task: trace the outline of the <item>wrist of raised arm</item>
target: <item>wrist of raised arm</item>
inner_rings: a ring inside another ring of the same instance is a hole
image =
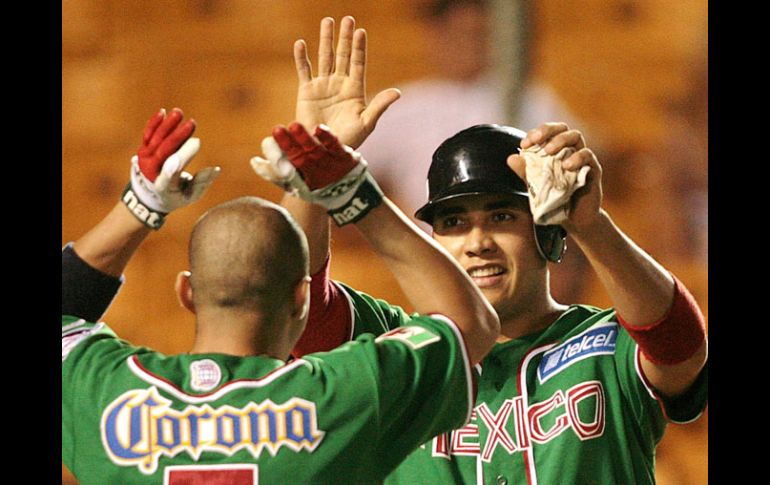
[[[597,213],[596,217],[588,223],[580,226],[573,226],[565,224],[564,226],[568,233],[576,243],[583,249],[589,248],[607,241],[608,236],[619,232],[611,217],[604,209],[600,209]]]

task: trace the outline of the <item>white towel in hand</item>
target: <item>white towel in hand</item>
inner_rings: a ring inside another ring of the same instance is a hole
[[[543,147],[536,145],[519,151],[526,163],[526,177],[528,184],[530,208],[534,219],[534,223],[540,225],[553,225],[560,224],[568,218],[569,201],[573,193],[585,184],[589,166],[583,166],[577,172],[564,170],[561,163],[576,151],[570,147],[564,148],[554,155],[548,155]]]

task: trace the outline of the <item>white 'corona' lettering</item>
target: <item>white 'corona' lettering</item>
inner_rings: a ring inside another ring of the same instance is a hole
[[[257,459],[265,449],[273,457],[282,446],[297,452],[304,450],[314,452],[326,433],[318,429],[315,403],[299,398],[293,398],[280,405],[268,400],[257,403],[251,402],[240,408],[225,405],[215,409],[208,405],[188,407],[180,411],[170,408],[172,401],[161,396],[154,386],[148,389],[136,389],[128,391],[117,398],[104,410],[101,422],[102,443],[109,457],[114,463],[123,466],[137,466],[141,472],[148,475],[156,472],[160,455],[172,457],[184,451],[196,460],[203,451],[219,453],[230,456],[241,450],[246,450]]]

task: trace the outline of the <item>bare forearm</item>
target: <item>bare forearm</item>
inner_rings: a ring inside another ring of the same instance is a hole
[[[131,257],[146,237],[150,234],[151,230],[135,218],[122,203],[118,203],[106,217],[74,243],[73,248],[80,258],[94,268],[110,276],[119,277],[122,273]]]
[[[380,206],[372,210],[357,226],[375,250],[386,262],[410,302],[418,313],[442,313],[456,322],[467,339],[471,338],[477,341],[468,344],[474,361],[479,361],[494,342],[499,332],[499,323],[494,310],[464,271],[447,252],[415,226],[391,201],[385,198]],[[488,340],[489,348],[484,348]]]
[[[310,273],[313,274],[322,268],[329,252],[330,242],[330,224],[329,219],[324,208],[304,201],[288,194],[285,194],[281,201],[281,205],[286,208],[304,231],[308,240],[309,252]]]
[[[420,313],[443,312],[452,307],[446,295],[458,293],[472,294],[473,282],[459,274],[462,270],[441,248],[438,252],[434,243],[401,214],[391,208],[393,203],[388,199],[384,199],[381,206],[371,211],[357,226],[380,257],[382,257],[394,273],[416,311]],[[447,291],[437,290],[445,284]],[[464,308],[466,304],[456,306]]]
[[[693,299],[689,304],[684,300],[686,290],[677,286],[672,275],[637,246],[613,224],[608,215],[602,212],[599,222],[587,238],[579,235],[575,239],[588,258],[610,296],[618,316],[636,341],[642,351],[641,365],[648,380],[658,391],[669,397],[677,396],[687,391],[694,382],[705,364],[707,356],[707,343],[704,332],[701,313]]]
[[[547,152],[552,155],[567,146],[577,150],[563,162],[562,167],[573,172],[589,167],[585,185],[571,197],[569,217],[562,224],[585,254],[607,292],[615,309],[618,322],[636,343],[641,353],[641,365],[650,383],[658,390],[669,396],[676,396],[688,390],[696,380],[705,362],[707,351],[704,319],[697,303],[684,285],[640,248],[617,227],[602,206],[602,167],[592,150],[586,147],[583,135],[577,130],[570,130],[565,123],[544,123],[529,132],[521,144],[523,149],[538,144],[547,147]],[[509,158],[509,164],[520,176],[525,175],[525,162],[519,155]]]
[[[674,295],[674,281],[670,273],[639,247],[616,226],[606,212],[602,211],[601,216],[592,229],[584,234],[572,234],[573,238],[587,257],[607,292],[616,310],[625,320],[634,325],[645,325],[656,321],[665,315],[672,303]]]

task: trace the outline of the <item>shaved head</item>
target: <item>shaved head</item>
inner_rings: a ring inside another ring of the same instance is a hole
[[[272,311],[292,302],[293,291],[299,281],[308,274],[308,247],[305,235],[285,209],[271,202],[255,197],[242,197],[213,207],[197,221],[189,241],[190,282],[196,307],[213,307],[253,311]]]

